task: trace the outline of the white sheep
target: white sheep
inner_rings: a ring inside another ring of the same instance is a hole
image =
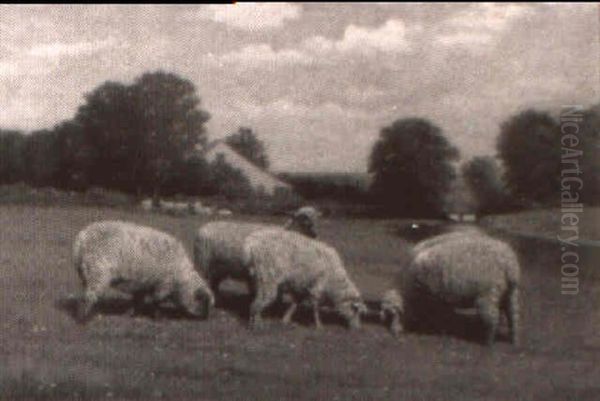
[[[311,237],[317,236],[312,225],[307,224],[301,214],[299,218],[294,216],[281,227],[266,224],[225,221],[210,222],[203,225],[196,233],[194,241],[194,260],[197,269],[203,273],[215,294],[218,294],[219,285],[224,279],[231,278],[249,283],[248,269],[243,263],[243,247],[246,237],[254,231],[267,228],[296,231]]]
[[[312,239],[295,232],[278,229],[265,229],[251,233],[244,243],[244,252],[255,291],[255,298],[250,308],[250,324],[254,327],[260,325],[262,311],[284,293],[292,296],[292,303],[282,319],[286,323],[290,322],[299,302],[307,298],[312,306],[315,323],[318,329],[322,326],[319,315],[319,306],[326,301],[346,320],[350,328],[360,328],[360,315],[367,312],[367,308],[357,287],[350,279],[336,250],[320,241]]]
[[[505,314],[508,321],[511,340],[514,344],[518,344],[519,320],[519,293],[520,269],[517,257],[509,245],[499,240],[494,239],[479,231],[471,230],[460,233],[444,234],[445,238],[429,239],[428,246],[418,245],[416,253],[411,264],[399,281],[398,291],[401,296],[402,303],[394,305],[391,301],[384,312],[403,313],[404,320],[409,322],[419,318],[419,311],[433,305],[447,305],[460,308],[475,307],[486,328],[486,343],[493,344],[501,312]],[[402,331],[402,325],[397,325],[393,330],[397,332]],[[394,297],[387,293],[388,300]]]
[[[233,212],[231,210],[227,209],[219,209],[217,212],[218,215],[224,217],[228,217],[233,215]]]
[[[84,295],[78,311],[78,317],[82,322],[86,320],[98,299],[110,287],[132,295],[134,303],[139,305],[150,295],[156,307],[165,300],[171,300],[187,311],[191,315],[206,318],[210,309],[214,304],[214,296],[204,280],[196,271],[183,245],[171,235],[152,228],[122,221],[100,221],[89,225],[78,233],[73,246],[73,255],[74,263],[84,287]]]
[[[437,235],[431,237],[418,242],[413,248],[413,253],[417,253],[424,249],[436,244],[443,242],[447,240],[457,238],[466,235],[486,235],[481,229],[475,226],[460,226],[451,231]]]
[[[141,201],[140,205],[142,209],[143,210],[148,212],[152,210],[153,208],[153,203],[152,199],[145,199]]]

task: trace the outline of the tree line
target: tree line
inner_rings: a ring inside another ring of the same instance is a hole
[[[84,190],[91,187],[102,187],[135,195],[159,197],[174,194],[197,195],[222,195],[233,198],[248,195],[251,187],[245,176],[220,159],[208,164],[201,151],[208,141],[205,126],[211,115],[202,108],[195,86],[188,80],[171,73],[158,71],[142,74],[130,85],[109,81],[104,83],[85,96],[85,102],[80,106],[72,119],[63,122],[50,129],[38,130],[27,134],[12,130],[0,130],[0,184],[24,182],[34,186],[48,186],[71,190]],[[226,138],[227,143],[261,168],[268,168],[268,158],[263,144],[250,128],[241,127],[238,132],[233,133]]]
[[[0,185],[24,182],[34,186],[49,186],[70,190],[85,190],[94,186],[157,199],[161,196],[180,194],[195,196],[222,195],[230,199],[246,199],[254,194],[246,176],[219,158],[208,164],[202,152],[208,141],[205,127],[211,116],[201,105],[201,101],[192,82],[175,74],[157,71],[142,74],[129,85],[111,81],[105,82],[86,95],[83,103],[72,118],[53,127],[25,134],[18,131],[0,130]],[[547,111],[526,110],[510,117],[501,124],[496,146],[497,156],[478,156],[458,166],[459,152],[439,126],[424,118],[402,118],[382,128],[369,156],[368,169],[373,181],[368,189],[358,189],[342,182],[334,183],[295,177],[296,190],[308,198],[334,198],[342,201],[376,204],[388,214],[418,216],[439,215],[445,213],[447,196],[457,175],[462,174],[475,198],[479,213],[495,213],[514,209],[558,204],[560,200],[561,156],[561,123]],[[584,110],[577,135],[581,152],[581,202],[589,204],[600,204],[600,159],[598,155],[600,128],[600,105]],[[269,168],[269,159],[264,145],[250,127],[241,127],[226,138],[226,143],[262,170]]]

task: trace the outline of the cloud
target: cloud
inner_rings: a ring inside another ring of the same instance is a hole
[[[452,46],[470,46],[477,47],[486,45],[490,43],[497,37],[508,29],[516,21],[530,14],[531,10],[529,6],[518,4],[505,4],[482,3],[472,5],[468,8],[459,12],[449,18],[443,23],[442,32],[436,37],[436,42],[443,45]]]
[[[266,30],[283,27],[285,20],[299,19],[302,10],[301,6],[297,4],[283,3],[236,3],[231,5],[213,5],[209,6],[213,14],[210,19],[242,30],[255,31]]]
[[[271,65],[273,66],[285,64],[304,64],[311,63],[313,60],[311,56],[300,51],[292,49],[284,49],[277,51],[272,48],[270,44],[261,43],[259,44],[251,44],[239,50],[230,52],[217,56],[213,55],[209,55],[210,58],[221,66],[224,64],[235,64],[247,67],[263,67],[266,65]]]
[[[34,46],[28,50],[27,54],[34,57],[49,57],[49,58],[65,56],[73,56],[88,55],[106,48],[113,47],[116,43],[115,38],[109,38],[104,40],[71,42],[70,43],[58,42],[48,43]]]
[[[378,51],[392,53],[404,52],[410,49],[410,43],[407,36],[409,32],[403,21],[396,19],[389,19],[381,26],[374,28],[365,27],[352,24],[346,27],[343,37],[337,41],[328,39],[322,36],[314,36],[308,39],[304,43],[304,48],[310,51],[321,52],[329,52],[333,51],[344,52],[361,52]]]

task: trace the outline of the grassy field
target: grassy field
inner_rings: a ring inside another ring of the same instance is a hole
[[[509,214],[488,216],[482,219],[482,224],[505,230],[522,233],[528,235],[542,236],[548,238],[556,238],[557,234],[561,234],[561,237],[569,237],[568,233],[561,233],[561,218],[562,214],[560,209],[538,209]],[[578,214],[579,220],[577,224],[579,236],[579,239],[585,241],[600,241],[600,207],[586,207],[585,206],[583,214]]]
[[[208,321],[202,322],[174,317],[160,320],[126,316],[115,306],[108,308],[87,326],[76,325],[68,311],[69,296],[79,294],[80,284],[70,260],[72,241],[78,230],[94,220],[119,218],[150,225],[178,235],[189,249],[195,228],[204,221],[200,218],[178,218],[105,209],[14,206],[0,207],[0,400],[29,399],[310,400],[590,400],[600,400],[600,273],[594,262],[600,257],[599,250],[580,248],[580,293],[576,296],[562,296],[560,290],[560,249],[555,243],[525,239],[510,240],[520,255],[523,272],[522,308],[523,343],[515,348],[503,340],[491,349],[478,344],[479,326],[468,314],[453,316],[446,332],[410,333],[398,342],[374,319],[368,319],[361,331],[349,332],[330,316],[324,330],[315,331],[306,312],[300,314],[296,325],[284,328],[275,318],[282,311],[274,309],[266,330],[251,332],[246,327],[247,298],[234,285],[225,309],[216,309]],[[368,300],[376,300],[395,272],[406,263],[408,244],[393,234],[390,220],[323,220],[319,226],[321,237],[338,248],[351,274]]]

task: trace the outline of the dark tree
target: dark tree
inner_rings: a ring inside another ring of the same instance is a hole
[[[252,163],[263,169],[269,169],[269,162],[264,143],[258,139],[258,138],[251,128],[240,127],[237,132],[230,134],[226,139],[226,143]]]
[[[370,190],[375,201],[385,207],[389,213],[400,215],[425,216],[438,215],[443,212],[444,198],[456,174],[455,169],[451,162],[458,158],[459,152],[443,135],[441,129],[423,118],[408,118],[395,121],[392,125],[382,129],[378,140],[373,147],[369,162],[369,172],[375,174]]]
[[[175,166],[179,165],[193,153],[197,145],[204,145],[206,137],[204,126],[210,115],[200,108],[200,101],[193,83],[174,74],[159,71],[143,74],[130,86],[112,82],[106,82],[86,96],[86,104],[79,108],[75,121],[80,125],[85,136],[85,146],[91,160],[89,179],[91,184],[133,192],[139,195],[143,193],[152,193],[155,198],[159,197],[163,185],[171,179]]]
[[[580,193],[582,202],[596,205],[600,204],[600,104],[583,111],[578,133],[579,143],[572,149],[582,150],[581,159],[581,171],[582,188],[579,189],[577,184],[573,182],[566,183]],[[572,168],[572,166],[565,164],[564,169]],[[571,133],[573,129],[569,129],[565,132]]]
[[[85,190],[90,184],[90,178],[89,176],[94,158],[94,153],[90,145],[86,142],[86,138],[80,125],[73,121],[66,121],[53,128],[57,143],[57,148],[59,155],[59,167],[55,179],[56,185],[61,188],[66,189]]]
[[[55,186],[55,178],[60,167],[60,161],[56,138],[54,132],[49,130],[41,130],[30,133],[26,138],[23,150],[23,159],[25,167],[25,171],[26,181],[33,186]]]
[[[9,130],[0,130],[0,184],[11,184],[25,180],[25,166],[23,158],[23,151],[26,139],[22,132]]]
[[[510,118],[501,125],[501,130],[497,144],[499,156],[503,161],[505,168],[504,180],[513,197],[521,201],[526,200],[542,203],[552,203],[558,201],[561,162],[560,153],[560,130],[557,122],[547,113],[534,110],[527,110]]]
[[[489,156],[479,156],[471,159],[462,166],[462,173],[466,182],[470,188],[477,201],[479,213],[491,213],[503,211],[508,207],[509,199],[505,186],[501,178],[500,167],[494,158]]]

